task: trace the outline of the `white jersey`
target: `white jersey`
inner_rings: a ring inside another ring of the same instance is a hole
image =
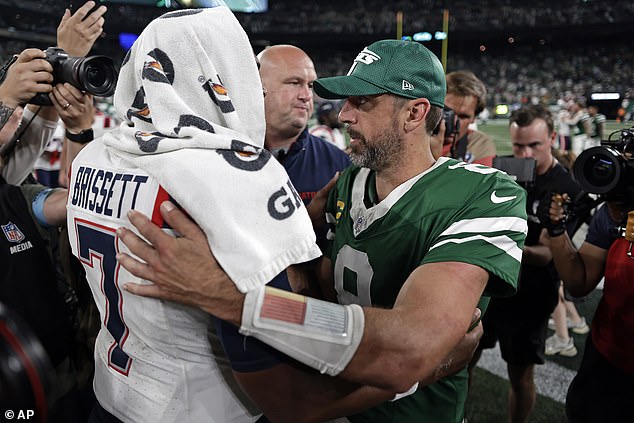
[[[193,422],[223,423],[232,422],[254,422],[259,416],[253,416],[238,398],[242,394],[231,389],[211,349],[207,333],[212,318],[202,311],[174,303],[132,295],[121,288],[125,282],[143,282],[126,271],[115,259],[115,253],[128,251],[115,232],[118,227],[124,226],[134,230],[126,216],[129,209],[136,209],[161,224],[158,206],[169,197],[155,179],[119,158],[98,139],[86,146],[73,162],[69,188],[68,209],[68,227],[72,252],[82,261],[92,293],[100,313],[102,325],[95,344],[95,394],[102,407],[125,422]]]

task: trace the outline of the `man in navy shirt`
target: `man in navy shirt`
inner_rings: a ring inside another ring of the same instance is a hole
[[[350,164],[348,156],[339,149],[308,133],[307,123],[313,111],[313,82],[317,77],[312,60],[303,50],[291,45],[277,45],[265,49],[258,56],[260,63],[260,74],[265,93],[265,113],[266,125],[265,146],[284,166],[304,203],[308,204],[318,190],[324,187],[337,171],[341,171]]]

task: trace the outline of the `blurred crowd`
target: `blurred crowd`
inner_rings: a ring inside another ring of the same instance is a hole
[[[449,31],[455,38],[450,37],[447,70],[472,69],[484,81],[490,92],[489,104],[520,104],[540,102],[553,104],[567,96],[586,96],[592,92],[618,92],[628,99],[632,94],[634,75],[631,65],[634,56],[625,37],[616,37],[608,44],[598,41],[590,45],[586,42],[557,44],[547,38],[543,43],[522,43],[488,46],[483,52],[468,45],[457,34],[471,31],[477,34],[508,28],[518,31],[522,28],[570,28],[571,33],[588,34],[597,23],[605,30],[611,25],[627,25],[634,20],[634,2],[581,1],[566,0],[554,6],[546,1],[469,2],[463,1],[446,4],[426,0],[414,4],[406,1],[388,2],[355,0],[349,3],[347,12],[342,14],[338,2],[326,0],[296,4],[283,1],[271,2],[269,12],[261,14],[237,14],[238,19],[253,39],[259,35],[274,33],[305,36],[305,49],[312,55],[319,76],[337,75],[347,71],[347,58],[360,47],[356,42],[343,40],[335,46],[330,42],[315,43],[314,34],[348,35],[352,38],[391,35],[396,32],[395,11],[403,11],[404,28],[421,27],[441,27],[441,8],[450,7]],[[0,45],[0,58],[3,62],[16,52],[33,45],[43,48],[53,44],[56,20],[50,17],[62,14],[65,3],[54,0],[32,1],[0,0],[0,5],[14,11],[0,16],[0,29],[5,29],[5,38]],[[108,12],[111,29],[97,41],[95,51],[112,56],[118,63],[126,53],[119,45],[117,37],[119,31],[137,32],[165,9],[111,3]]]
[[[486,22],[487,29],[494,29],[536,27],[552,27],[564,25],[579,25],[630,22],[634,16],[634,7],[631,3],[619,1],[615,2],[600,1],[584,2],[569,0],[558,2],[557,7],[553,7],[553,3],[548,1],[524,1],[506,0],[501,2],[488,0],[476,2],[462,1],[439,1],[426,0],[415,2],[401,0],[392,2],[355,0],[348,3],[346,13],[341,13],[340,2],[333,0],[327,0],[316,2],[303,2],[298,4],[281,1],[271,2],[271,13],[261,17],[257,15],[244,15],[240,16],[242,24],[254,34],[263,32],[280,31],[291,33],[316,33],[320,32],[386,34],[396,32],[395,13],[402,10],[405,25],[440,25],[442,16],[438,11],[446,7],[450,12],[449,30],[482,30],[482,22]]]
[[[341,2],[334,0],[322,0],[318,2],[294,2],[287,0],[269,3],[269,12],[262,14],[237,14],[238,19],[250,35],[277,32],[292,34],[321,33],[345,33],[383,34],[396,33],[395,13],[402,10],[405,25],[437,25],[441,23],[442,15],[439,11],[446,8],[450,11],[449,31],[461,30],[482,31],[484,21],[486,30],[530,28],[542,28],[581,25],[631,23],[634,18],[634,6],[631,2],[598,0],[593,1],[565,0],[558,2],[555,7],[552,2],[545,0],[528,1],[516,0],[470,2],[465,0],[453,1],[440,1],[424,0],[416,2],[401,0],[389,2],[378,0],[353,0],[346,3],[345,13],[342,13]],[[51,15],[57,16],[62,13],[66,3],[54,0],[0,0],[0,6],[7,6],[15,10],[35,14],[26,19],[23,13],[9,14],[0,18],[0,27],[14,26],[17,30],[54,33],[55,21],[50,19]],[[161,14],[165,9],[146,7],[135,7],[119,3],[109,4],[110,17],[121,26],[143,27],[152,19]]]
[[[583,95],[593,92],[618,92],[627,97],[632,94],[634,75],[631,65],[634,61],[634,52],[624,43],[620,44],[588,46],[557,48],[542,46],[523,47],[485,54],[452,56],[448,64],[448,70],[470,68],[483,79],[491,94],[490,100],[495,104],[520,102],[524,99],[535,100],[549,104],[568,94]]]
[[[551,46],[521,46],[502,48],[485,52],[455,54],[450,50],[447,66],[447,72],[463,69],[470,69],[479,75],[489,90],[488,105],[537,103],[554,104],[567,97],[586,96],[593,92],[618,92],[625,98],[634,96],[634,71],[631,65],[634,61],[634,54],[625,41],[610,46],[602,45],[558,48]],[[311,50],[319,75],[335,75],[347,72],[345,57],[349,56],[349,52],[323,48]]]

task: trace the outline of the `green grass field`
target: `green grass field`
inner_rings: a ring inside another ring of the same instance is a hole
[[[468,399],[466,415],[469,423],[504,423],[508,421],[507,412],[508,382],[484,370],[476,368],[472,388],[472,393]],[[567,423],[563,404],[538,394],[535,407],[529,419],[530,423]]]
[[[498,155],[507,155],[512,154],[508,127],[508,119],[496,119],[494,120],[489,120],[487,123],[478,125],[478,129],[491,137],[494,141],[496,145]],[[606,123],[605,138],[614,131],[634,126],[634,123],[630,122],[624,123],[619,123],[615,121],[607,121]]]
[[[508,380],[480,368],[476,368],[469,397],[466,406],[466,416],[469,423],[504,423],[508,421],[507,416]],[[565,417],[564,404],[542,395],[538,394],[535,407],[529,419],[529,423],[564,423],[568,420]],[[547,356],[547,361],[553,362],[561,366],[574,371],[578,369],[582,359],[584,346],[588,335],[579,335],[569,331],[579,352],[575,357]],[[582,301],[576,304],[579,314],[585,317],[589,325],[602,294],[602,290],[595,290]],[[552,335],[554,331],[548,330],[548,336]]]

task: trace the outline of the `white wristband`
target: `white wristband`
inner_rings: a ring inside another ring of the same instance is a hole
[[[245,294],[240,334],[252,336],[268,344],[287,355],[321,372],[334,376],[340,373],[347,365],[352,358],[362,338],[364,327],[364,310],[358,305],[345,306],[307,297],[271,287],[262,287]]]

